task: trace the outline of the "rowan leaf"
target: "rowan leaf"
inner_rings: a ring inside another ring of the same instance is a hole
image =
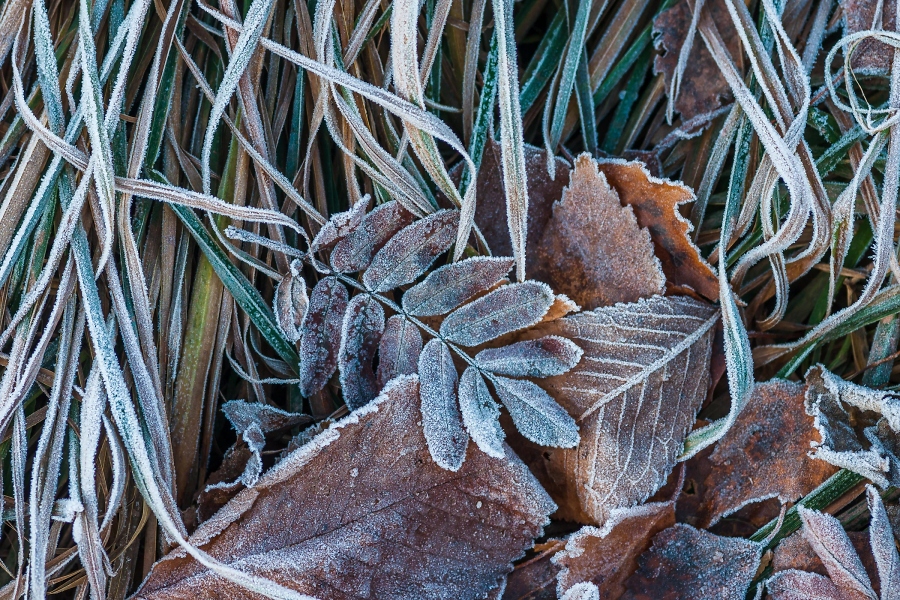
[[[393,315],[387,321],[379,346],[379,362],[377,372],[377,379],[379,388],[383,388],[390,380],[399,375],[407,375],[416,373],[418,368],[418,361],[423,345],[422,336],[417,326],[401,315]]]
[[[376,299],[367,294],[359,294],[349,301],[344,317],[341,332],[341,342],[338,360],[342,390],[347,404],[351,409],[359,408],[375,398],[379,389],[375,372],[374,362],[385,326],[384,310]]]
[[[584,582],[590,582],[598,588],[601,598],[620,598],[625,592],[624,582],[637,570],[638,557],[650,548],[652,538],[661,531],[675,524],[674,501],[659,503],[650,503],[637,507],[614,510],[602,528],[587,526],[583,527],[569,538],[564,549],[553,557],[553,563],[560,566],[561,570],[557,576],[559,592],[567,592]]]
[[[337,368],[343,319],[348,303],[348,292],[345,286],[334,277],[324,277],[312,290],[308,311],[303,323],[303,335],[300,348],[300,392],[307,397],[322,389]]]
[[[440,333],[446,340],[465,346],[476,346],[497,338],[505,334],[532,326],[539,322],[553,304],[555,297],[551,289],[545,284],[533,280],[501,287],[452,312],[441,324]]]
[[[413,375],[395,379],[377,399],[331,426],[264,474],[254,489],[244,490],[195,532],[190,542],[232,567],[272,579],[293,590],[321,598],[484,598],[512,568],[511,561],[517,559],[541,532],[555,506],[521,462],[508,449],[506,460],[496,461],[474,451],[456,474],[440,468],[431,462],[419,421],[418,379]],[[260,598],[209,571],[178,548],[157,563],[134,597],[142,599],[193,600],[199,597]]]
[[[639,227],[632,208],[621,205],[618,194],[608,184],[604,175],[598,171],[597,164],[587,153],[578,157],[570,174],[569,185],[563,190],[561,199],[552,205],[552,213],[537,247],[537,263],[531,275],[551,285],[556,292],[565,294],[587,310],[623,302],[633,302],[665,291],[665,280],[659,260],[655,256],[648,231]]]
[[[508,273],[514,263],[512,258],[475,257],[441,267],[433,271],[421,282],[405,292],[402,299],[403,308],[409,314],[415,316],[432,316],[446,314],[477,294],[491,288]]]
[[[465,458],[468,439],[457,402],[458,376],[449,347],[437,338],[426,343],[419,358],[418,370],[420,382],[422,429],[434,461],[443,468],[453,471],[459,470]]]
[[[382,292],[390,290],[413,281],[423,274],[431,265],[439,255],[446,251],[454,241],[459,222],[459,212],[455,210],[445,210],[430,215],[406,227],[390,239],[377,253],[363,276],[363,282],[369,290]]]
[[[900,399],[894,393],[871,389],[843,380],[819,365],[812,368],[806,374],[808,388],[806,398],[806,412],[814,418],[814,424],[821,437],[821,442],[815,445],[814,456],[833,465],[851,470],[871,480],[882,487],[900,484],[900,443],[897,436],[900,431]],[[864,411],[859,415],[851,419],[848,407]],[[863,429],[863,440],[857,432],[857,428]]]
[[[347,211],[334,214],[319,231],[313,239],[310,245],[310,251],[314,252],[328,247],[343,239],[358,228],[366,214],[367,209],[371,198],[367,195],[361,198]]]
[[[503,442],[505,436],[499,423],[500,411],[499,405],[492,398],[482,375],[474,367],[467,367],[462,376],[459,383],[459,405],[463,423],[469,435],[481,451],[495,458],[502,458],[505,454]]]
[[[673,286],[684,286],[690,288],[709,300],[715,301],[719,300],[719,282],[715,274],[690,237],[693,226],[680,214],[679,206],[696,200],[692,190],[683,184],[652,176],[643,163],[635,161],[629,162],[616,159],[605,159],[598,162],[598,168],[612,188],[616,190],[622,203],[633,208],[639,226],[648,230],[668,283]]]
[[[496,348],[484,349],[474,357],[479,368],[503,375],[544,378],[565,373],[577,365],[584,352],[572,341],[559,336],[547,336],[534,340],[527,340]]]
[[[699,507],[698,521],[704,528],[714,524],[721,518],[750,503],[775,497],[783,504],[794,502],[812,491],[837,471],[835,467],[809,456],[810,444],[820,441],[812,420],[802,409],[805,386],[779,379],[757,385],[748,404],[726,435],[718,442],[708,460],[711,465],[703,486],[705,492]]]
[[[561,448],[572,448],[579,443],[579,429],[574,420],[546,391],[532,381],[512,379],[495,375],[490,378],[501,400],[506,407],[517,429],[525,438],[539,445]]]
[[[759,567],[762,550],[761,545],[739,538],[726,538],[683,524],[677,524],[656,535],[650,550],[640,557],[638,571],[626,581],[627,594],[623,597],[632,600],[673,600],[685,598],[713,598],[727,600],[744,600],[748,589]]]
[[[405,209],[396,201],[391,201],[377,207],[363,218],[359,226],[343,239],[337,243],[331,253],[330,259],[331,265],[337,271],[346,273],[360,271],[369,266],[377,252],[393,237],[402,229],[413,222],[414,216]]]
[[[687,297],[658,297],[575,314],[541,326],[534,334],[557,335],[570,339],[585,352],[579,364],[568,373],[541,381],[544,388],[573,416],[580,428],[581,444],[572,450],[530,449],[525,445],[519,451],[560,506],[560,518],[591,524],[604,524],[613,509],[632,506],[648,498],[666,481],[707,392],[711,346],[718,313],[712,306]]]
[[[296,260],[291,263],[289,272],[283,275],[282,279],[277,285],[274,296],[274,312],[278,324],[282,332],[289,341],[295,343],[302,338],[302,324],[309,306],[309,300],[306,290],[306,284],[301,274],[302,264]]]

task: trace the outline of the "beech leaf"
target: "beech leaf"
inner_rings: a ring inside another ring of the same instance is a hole
[[[430,316],[447,314],[478,293],[489,289],[501,280],[509,271],[514,263],[512,258],[474,257],[462,261],[441,267],[433,271],[421,282],[404,293],[402,301],[404,310],[409,314],[415,316]]]
[[[385,325],[384,310],[376,299],[366,294],[359,294],[349,302],[342,325],[340,350],[339,355],[340,379],[345,401],[351,409],[359,408],[374,398],[378,392],[377,380],[374,369],[374,362]]]
[[[449,347],[439,339],[433,339],[426,344],[420,356],[418,369],[421,386],[421,399],[422,429],[435,462],[443,468],[453,471],[458,471],[465,458],[468,439],[457,402],[457,390],[458,376]]]
[[[383,388],[386,383],[398,375],[405,375],[417,373],[418,361],[423,345],[422,337],[418,327],[407,319],[399,315],[393,315],[387,321],[379,346],[379,362],[377,372],[378,387]]]
[[[272,579],[287,587],[312,596],[337,600],[355,598],[484,598],[512,568],[511,561],[519,558],[541,532],[555,506],[527,469],[510,451],[502,462],[473,451],[457,474],[440,468],[431,462],[419,421],[418,377],[408,376],[395,379],[376,400],[339,421],[266,472],[253,489],[245,489],[196,531],[189,541],[234,568]],[[195,600],[202,597],[258,598],[206,569],[178,548],[156,564],[134,597],[145,600]]]
[[[321,390],[336,370],[338,363],[338,352],[341,344],[342,324],[348,301],[348,292],[345,286],[334,277],[324,277],[312,290],[308,311],[303,323],[303,335],[300,348],[300,392],[307,397]]]
[[[495,458],[502,458],[505,454],[503,445],[504,435],[503,431],[499,424],[500,410],[499,406],[491,396],[483,377],[474,367],[468,367],[463,373],[459,385],[459,402],[463,423],[468,433],[481,451]]]
[[[465,346],[476,346],[497,338],[505,334],[532,326],[539,322],[548,311],[555,298],[551,289],[545,284],[533,280],[501,287],[454,311],[441,324],[440,333],[446,340]]]
[[[459,223],[459,211],[447,210],[432,214],[406,227],[390,239],[377,253],[363,276],[363,283],[372,291],[387,291],[412,282],[424,273],[431,265],[437,257],[448,249],[454,240]]]
[[[339,272],[354,272],[362,270],[369,266],[376,253],[393,237],[402,229],[413,222],[414,216],[405,209],[396,201],[391,201],[377,207],[363,218],[359,226],[346,237],[337,243],[331,253],[330,259],[332,267]]]
[[[563,374],[576,366],[584,353],[573,341],[557,336],[547,336],[534,340],[528,340],[496,348],[485,349],[478,353],[475,358],[479,368],[499,374],[517,377],[535,377],[542,378]]]
[[[631,506],[647,499],[666,481],[707,392],[711,346],[718,312],[711,306],[689,297],[658,297],[575,314],[541,326],[535,333],[557,335],[570,339],[583,349],[584,355],[576,367],[565,374],[543,380],[541,385],[574,417],[580,428],[581,443],[573,450],[535,449],[523,444],[519,451],[560,506],[560,518],[591,524],[604,524],[613,509]]]
[[[586,153],[577,158],[568,186],[563,190],[561,199],[553,204],[552,213],[537,249],[538,263],[531,275],[550,284],[556,292],[564,293],[587,310],[622,302],[633,302],[665,291],[665,280],[659,260],[654,256],[652,243],[648,231],[639,227],[632,208],[621,205],[618,194],[608,184],[605,176],[598,171],[597,163]]]

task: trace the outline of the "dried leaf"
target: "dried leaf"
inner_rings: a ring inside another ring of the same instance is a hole
[[[584,527],[570,537],[564,550],[553,557],[553,562],[562,567],[558,579],[560,592],[566,592],[576,587],[581,582],[590,582],[596,585],[602,598],[616,599],[625,593],[624,583],[637,569],[638,557],[650,548],[653,536],[675,524],[674,502],[644,504],[638,507],[614,510],[602,529],[590,526]]]
[[[581,429],[581,443],[574,450],[534,449],[525,445],[519,451],[560,506],[559,518],[591,524],[604,524],[612,509],[632,506],[648,498],[665,482],[707,392],[711,345],[718,314],[714,308],[688,297],[660,297],[579,313],[541,326],[536,334],[555,334],[572,340],[584,350],[584,357],[571,372],[545,380],[542,385],[575,418]]]
[[[665,291],[665,279],[659,261],[655,256],[648,231],[639,227],[632,208],[621,205],[616,191],[609,186],[604,175],[598,171],[596,162],[586,153],[577,158],[567,187],[563,190],[561,200],[553,203],[552,216],[546,226],[537,249],[538,263],[531,272],[532,276],[551,285],[555,291],[563,293],[588,310],[621,302],[633,302]]]
[[[331,254],[330,261],[333,268],[340,272],[354,272],[362,270],[369,266],[376,253],[393,237],[402,229],[413,222],[414,217],[396,201],[391,201],[377,207],[364,218],[358,227],[347,236],[336,244]]]
[[[871,516],[869,528],[870,545],[878,570],[880,585],[880,597],[886,599],[900,597],[900,557],[897,550],[895,537],[883,503],[879,493],[869,484],[866,489],[867,495],[867,501]]]
[[[365,215],[371,198],[367,195],[361,198],[347,211],[334,214],[319,231],[311,243],[309,251],[314,252],[328,247],[344,238],[359,227]]]
[[[465,346],[476,346],[511,332],[536,325],[547,312],[554,301],[555,297],[551,289],[545,284],[533,280],[501,287],[454,311],[441,324],[440,333],[446,340]]]
[[[466,430],[481,451],[495,458],[502,458],[505,453],[503,443],[505,436],[499,424],[500,411],[499,406],[492,398],[482,375],[474,367],[467,367],[459,382],[459,407]]]
[[[725,600],[743,600],[760,564],[761,545],[739,538],[726,538],[683,524],[677,524],[654,536],[652,548],[639,559],[639,570],[626,582],[627,592],[624,598],[636,600],[673,600],[685,598],[713,598]]]
[[[404,310],[409,314],[415,316],[432,316],[446,314],[477,294],[491,288],[509,272],[515,261],[510,258],[475,257],[441,267],[433,271],[421,282],[404,293],[402,300]]]
[[[302,264],[296,260],[290,264],[290,270],[277,285],[274,296],[274,311],[277,322],[282,332],[289,341],[295,343],[302,338],[302,323],[309,305],[309,300],[306,290],[306,284],[301,274]]]
[[[839,0],[843,12],[844,34],[846,36],[875,28],[890,32],[896,31],[896,0],[883,0],[883,4],[874,0]],[[889,73],[893,58],[894,50],[891,46],[875,39],[864,39],[854,48],[851,63],[855,75],[879,75],[883,76]],[[881,4],[880,17],[880,22],[874,21],[878,12],[879,4]]]
[[[831,464],[857,472],[882,487],[900,484],[900,443],[897,436],[900,431],[900,399],[894,393],[870,389],[843,380],[819,365],[810,369],[806,375],[808,387],[806,398],[806,412],[812,416],[822,441],[815,446],[814,456]],[[864,412],[852,419],[845,406]],[[857,434],[856,427],[863,428],[864,440]]]
[[[479,368],[499,374],[517,377],[532,377],[543,378],[563,374],[576,366],[584,353],[573,341],[557,336],[548,336],[537,339],[519,342],[498,348],[484,349],[476,355],[475,360]]]
[[[379,388],[383,388],[388,382],[396,376],[413,374],[417,372],[419,356],[422,350],[423,342],[421,334],[417,326],[405,318],[399,315],[395,315],[388,318],[379,346],[379,362],[377,372],[377,379]]]
[[[517,380],[495,375],[490,377],[501,400],[506,407],[518,431],[527,439],[539,445],[558,448],[573,448],[579,443],[579,430],[573,418],[543,389],[533,382],[526,380]]]
[[[264,475],[254,489],[244,490],[193,535],[190,542],[233,567],[276,580],[285,586],[321,598],[483,598],[511,568],[511,564],[542,530],[554,506],[524,465],[508,450],[506,460],[496,461],[474,451],[457,474],[432,464],[419,426],[418,378],[411,376],[395,379],[379,398],[329,428]],[[226,580],[211,573],[177,549],[156,564],[134,597],[143,599],[194,600],[199,597],[259,598]]]
[[[309,415],[288,412],[273,406],[240,400],[233,400],[222,405],[222,412],[238,433],[242,433],[252,426],[257,426],[264,433],[272,433],[298,425],[311,423],[312,419]]]
[[[775,497],[783,504],[793,502],[809,493],[838,470],[834,467],[807,455],[811,441],[820,441],[812,419],[803,412],[804,385],[777,380],[757,385],[749,403],[730,430],[717,444],[710,458],[711,466],[703,487],[706,491],[699,509],[699,523],[705,528],[749,503]]]
[[[420,381],[422,428],[434,461],[443,468],[453,471],[459,470],[465,458],[468,439],[457,402],[457,390],[458,376],[449,347],[439,339],[433,339],[426,344],[419,358],[418,370]]]
[[[802,571],[788,570],[779,573],[768,581],[766,586],[770,597],[774,600],[847,600],[847,596],[825,576]]]
[[[684,72],[680,84],[680,92],[674,102],[674,107],[681,115],[683,123],[714,111],[728,102],[732,96],[730,88],[702,40],[697,35],[689,52],[689,67]],[[681,0],[673,6],[661,12],[653,21],[654,44],[659,53],[654,60],[654,74],[663,74],[667,91],[672,90],[672,81],[678,70],[679,55],[688,35],[693,13],[692,7],[697,3]],[[742,56],[739,38],[725,4],[720,0],[706,0],[704,9],[710,12],[734,57]]]
[[[611,187],[616,190],[622,203],[633,208],[639,226],[648,229],[655,248],[655,253],[662,265],[662,269],[670,285],[689,287],[709,300],[717,301],[719,297],[719,286],[718,279],[706,260],[701,257],[690,236],[693,226],[681,214],[679,208],[682,204],[695,201],[695,197],[691,189],[680,183],[653,177],[642,163],[610,159],[599,161],[598,166]]]
[[[303,395],[307,397],[321,390],[336,370],[338,363],[338,352],[341,344],[342,326],[348,302],[348,290],[334,277],[325,277],[313,288],[310,298],[309,309],[303,323],[303,335],[300,348],[300,388]]]
[[[551,539],[544,543],[536,544],[534,550],[537,554],[530,559],[517,564],[513,572],[508,576],[505,590],[502,596],[503,600],[557,600],[557,574],[560,568],[552,562],[552,558],[565,547],[565,540]]]
[[[379,390],[374,368],[374,362],[385,325],[384,310],[375,298],[367,294],[359,294],[349,302],[343,321],[341,333],[341,343],[338,360],[341,385],[346,403],[352,409],[359,408],[375,398]]]
[[[459,211],[447,210],[432,214],[406,227],[390,239],[377,253],[363,276],[363,282],[370,290],[384,292],[412,282],[425,272],[439,255],[446,251],[454,241],[459,222]]]

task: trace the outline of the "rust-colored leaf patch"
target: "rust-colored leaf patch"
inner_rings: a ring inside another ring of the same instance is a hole
[[[844,16],[844,34],[849,35],[874,28],[892,32],[896,30],[896,0],[843,0],[839,0]],[[893,57],[893,49],[883,42],[872,39],[864,39],[854,48],[851,65],[856,75],[885,75],[889,72]],[[880,23],[874,21],[880,4],[881,4]]]
[[[565,294],[587,310],[623,302],[633,302],[665,291],[665,279],[647,230],[639,227],[632,208],[621,205],[617,192],[609,186],[604,175],[598,171],[596,162],[586,153],[578,157],[570,177],[570,185],[563,190],[561,199],[553,204],[552,215],[544,231],[536,251],[538,262],[530,275],[550,284],[556,292]]]
[[[420,426],[418,377],[414,376],[396,378],[377,399],[330,427],[265,474],[254,488],[244,490],[194,533],[191,542],[231,567],[268,578],[300,592],[322,598],[484,598],[543,530],[554,505],[527,469],[507,448],[507,458],[499,462],[472,448],[458,473],[443,470],[432,462]],[[145,599],[260,598],[207,570],[181,550],[175,550],[156,564],[135,597]]]

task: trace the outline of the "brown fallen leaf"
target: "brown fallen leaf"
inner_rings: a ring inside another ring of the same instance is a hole
[[[540,534],[555,506],[524,465],[507,449],[507,460],[497,461],[472,448],[458,473],[443,470],[432,462],[420,426],[418,377],[405,375],[392,381],[378,398],[335,424],[267,472],[252,489],[245,489],[193,534],[191,542],[228,566],[275,580],[282,585],[320,598],[484,598],[512,568],[511,564]],[[143,599],[260,598],[211,572],[178,549],[157,563],[134,597]]]
[[[900,556],[897,551],[896,542],[880,496],[873,486],[867,485],[867,502],[872,517],[869,528],[869,541],[877,572],[880,591],[877,595],[872,580],[853,544],[839,521],[833,516],[799,507],[803,536],[823,564],[828,576],[802,570],[790,569],[775,573],[767,582],[766,587],[773,600],[799,600],[805,598],[817,598],[841,600],[865,599],[870,600],[886,600],[900,597]]]
[[[655,535],[651,549],[640,557],[638,571],[626,581],[627,593],[622,597],[631,600],[680,600],[686,598],[733,600],[744,600],[748,589],[759,568],[762,549],[762,545],[739,538],[726,538],[683,524],[677,524]]]
[[[649,498],[666,480],[707,392],[710,348],[718,313],[714,307],[689,298],[656,296],[651,299],[578,313],[534,329],[533,335],[558,335],[573,340],[585,353],[578,365],[566,374],[542,380],[542,385],[578,422],[582,441],[575,449],[538,448],[511,434],[514,446],[561,508],[556,517],[586,524],[603,525],[613,509],[632,506]]]
[[[836,467],[808,456],[811,441],[819,442],[820,438],[813,425],[813,419],[803,412],[804,386],[792,382],[776,380],[757,385],[750,401],[728,433],[719,441],[709,459],[712,466],[705,479],[704,486],[705,493],[699,508],[698,523],[705,528],[717,522],[721,517],[731,513],[750,503],[776,497],[783,503],[792,502],[809,493],[836,471]]]
[[[683,122],[711,113],[728,102],[732,96],[731,90],[699,35],[695,35],[688,56],[688,65],[680,85],[680,91],[674,103],[674,109],[680,113]],[[654,46],[660,53],[654,58],[654,74],[663,74],[667,93],[670,89],[676,72],[680,53],[688,34],[693,12],[691,6],[697,4],[697,0],[690,3],[686,0],[680,0],[675,5],[659,14],[653,21]],[[725,4],[720,0],[706,0],[704,10],[710,11],[724,38],[727,42],[732,56],[741,57],[740,42]]]
[[[562,567],[558,577],[560,596],[581,582],[590,582],[597,586],[601,598],[611,600],[619,599],[625,592],[624,582],[636,571],[638,557],[650,548],[653,536],[675,524],[674,501],[659,503],[650,503],[636,507],[614,511],[602,529],[590,526],[584,527],[570,537],[564,550],[553,557],[553,562]]]
[[[774,573],[792,569],[827,576],[828,571],[801,531],[797,531],[780,542],[773,552],[772,563],[772,569]],[[859,556],[876,593],[879,589],[877,583],[877,568],[869,544],[868,533],[854,531],[845,533]]]
[[[696,200],[692,190],[681,183],[653,177],[642,163],[611,159],[605,159],[598,162],[599,170],[605,175],[608,182],[617,192],[622,203],[632,207],[640,227],[648,229],[667,281],[672,286],[687,286],[709,300],[717,301],[719,297],[718,279],[707,261],[700,256],[698,248],[689,237],[693,227],[679,212],[680,205]]]
[[[859,32],[876,28],[891,32],[895,31],[896,0],[839,0],[844,16],[844,35],[851,35]],[[851,65],[856,75],[885,75],[889,72],[893,56],[893,49],[885,43],[872,39],[864,39],[853,50]],[[880,28],[874,20],[879,4],[881,4]]]
[[[503,600],[557,600],[557,578],[560,568],[553,560],[557,553],[565,548],[566,544],[565,540],[553,539],[547,542],[535,545],[534,551],[538,553],[532,558],[516,565],[514,571],[508,576],[505,590],[502,596]]]
[[[610,188],[604,175],[598,171],[596,162],[586,153],[576,159],[574,170],[570,174],[570,184],[563,190],[561,200],[553,203],[552,212],[536,250],[538,262],[530,275],[551,285],[554,291],[565,294],[587,310],[623,302],[633,302],[665,291],[665,280],[659,260],[653,255],[653,247],[648,231],[639,227],[631,206],[623,207],[615,190]]]

